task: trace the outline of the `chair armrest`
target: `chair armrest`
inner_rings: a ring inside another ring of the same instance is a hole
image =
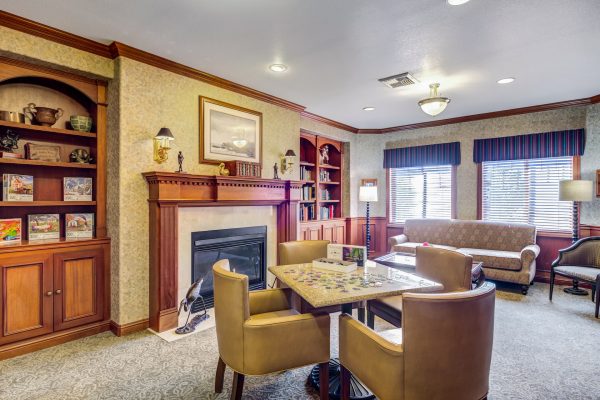
[[[369,328],[346,314],[341,314],[339,321],[339,351],[340,363],[350,371],[377,395],[383,397],[383,393],[393,389],[388,387],[393,381],[402,386],[403,367],[404,359],[402,344],[394,344],[386,340]],[[387,385],[387,390],[381,387]]]
[[[261,375],[328,361],[330,357],[330,316],[324,312],[317,314],[300,314],[281,317],[249,319],[244,322],[244,356],[245,374],[252,375]]]
[[[595,261],[597,256],[595,255],[600,253],[600,237],[587,237],[581,239],[564,249],[559,250],[559,256],[552,264],[552,268],[561,265],[578,265],[582,266],[587,265],[597,265]]]
[[[404,234],[400,234],[400,235],[393,236],[389,238],[388,243],[391,252],[392,251],[394,246],[408,241],[408,237]]]
[[[283,310],[292,308],[291,296],[292,294],[290,288],[280,288],[278,289],[274,289],[258,290],[249,292],[249,303],[250,315],[258,314]]]
[[[535,260],[540,253],[540,248],[537,244],[533,244],[527,246],[523,248],[520,254],[521,261],[523,266],[525,267],[529,267]]]

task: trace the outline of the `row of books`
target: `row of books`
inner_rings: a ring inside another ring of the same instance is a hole
[[[27,216],[28,237],[29,241],[55,239],[60,239],[60,214],[32,214]],[[71,214],[65,214],[65,238],[92,238],[94,230],[94,213],[73,213]],[[0,244],[7,244],[21,241],[22,237],[22,223],[21,218],[13,218],[9,219],[0,219]]]
[[[301,166],[300,171],[300,179],[303,180],[313,180],[312,174],[312,170],[305,166]]]
[[[304,186],[302,189],[302,200],[304,201],[308,201],[312,200],[316,198],[316,188],[313,186]]]
[[[3,174],[2,179],[3,183],[2,198],[3,201],[33,201],[34,195],[34,177],[29,175],[9,174]],[[86,177],[63,177],[63,197],[64,201],[92,201],[93,186],[92,185],[92,178]]]
[[[331,195],[328,189],[322,189],[320,192],[320,199],[323,200],[331,200]]]
[[[330,172],[327,170],[322,169],[319,173],[319,177],[320,181],[327,181],[327,182],[331,181],[330,176]]]
[[[321,206],[320,209],[320,219],[322,220],[326,220],[330,219],[335,218],[334,214],[335,210],[335,206],[334,205],[331,205],[327,206]]]
[[[308,204],[304,205],[300,205],[300,217],[299,215],[300,221],[306,221],[315,220],[315,205],[313,204]]]

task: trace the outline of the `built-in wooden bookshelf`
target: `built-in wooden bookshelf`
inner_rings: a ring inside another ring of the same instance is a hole
[[[33,201],[0,201],[0,219],[21,218],[22,240],[0,245],[0,359],[59,343],[69,337],[83,337],[109,328],[110,308],[110,241],[106,236],[106,125],[107,111],[105,82],[16,60],[0,57],[0,102],[3,110],[21,112],[30,102],[39,107],[62,108],[65,114],[51,127],[32,124],[29,120],[24,122],[0,121],[0,135],[9,130],[19,135],[18,148],[14,151],[23,158],[0,158],[0,174],[16,174],[33,176]],[[28,217],[32,214],[60,214],[60,239],[30,241],[27,233]],[[93,213],[95,232],[92,238],[65,238],[65,217],[66,213]],[[92,199],[88,201],[63,201],[63,183],[65,177],[92,178]],[[41,143],[60,146],[60,162],[27,159],[23,151],[26,143]],[[86,115],[93,119],[92,132],[81,132],[70,128],[69,120],[71,115]],[[78,147],[87,150],[93,159],[91,163],[70,163],[69,154]]]
[[[300,213],[301,239],[309,240],[324,239],[339,243],[345,243],[345,222],[343,218],[342,198],[343,192],[343,148],[341,142],[327,138],[305,131],[300,132],[300,178],[302,182],[302,200],[299,207]],[[329,159],[327,163],[323,163],[321,153],[327,147]]]

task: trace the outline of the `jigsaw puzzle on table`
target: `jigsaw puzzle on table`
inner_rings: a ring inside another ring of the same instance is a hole
[[[371,273],[364,274],[361,270],[354,273],[340,273],[315,270],[291,269],[284,272],[285,274],[289,274],[294,281],[314,289],[338,290],[343,293],[347,293],[353,291],[360,291],[367,288],[382,287],[388,284],[396,284],[400,281],[414,281],[414,278],[401,272],[395,273],[391,278],[381,274]],[[420,284],[427,285],[425,281],[421,281]]]

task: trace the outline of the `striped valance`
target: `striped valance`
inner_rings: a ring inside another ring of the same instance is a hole
[[[583,129],[541,133],[495,138],[475,140],[473,158],[474,162],[478,163],[486,161],[529,159],[583,155],[585,146],[585,133]]]
[[[460,142],[454,142],[450,143],[446,143],[420,146],[400,148],[388,149],[384,150],[384,168],[402,168],[423,166],[446,165],[459,165],[461,161],[460,146]]]

